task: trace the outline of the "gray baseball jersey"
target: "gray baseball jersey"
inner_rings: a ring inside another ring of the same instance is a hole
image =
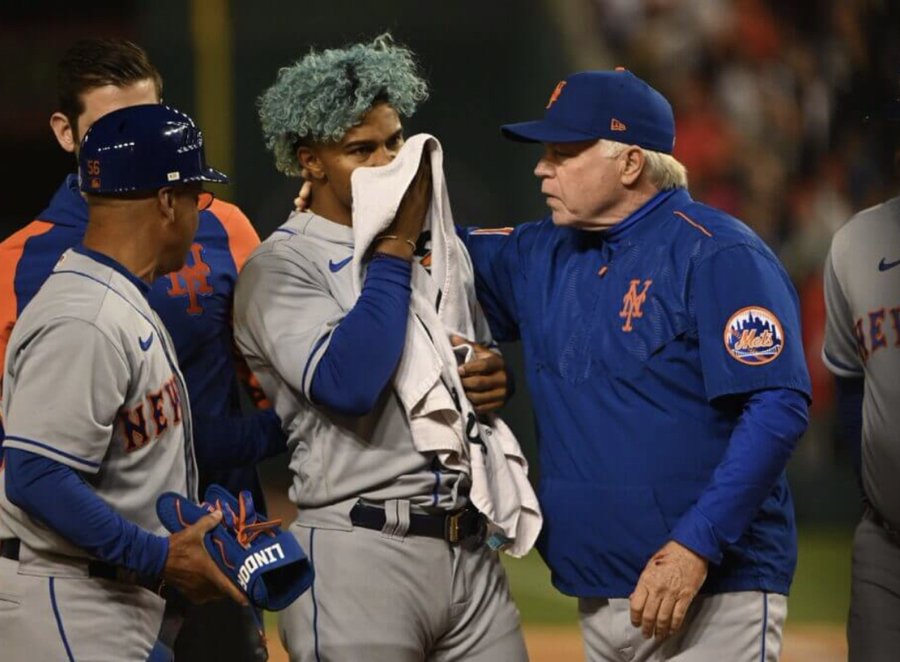
[[[527,658],[516,609],[498,555],[486,545],[452,545],[441,539],[407,536],[410,509],[454,509],[464,505],[469,477],[442,468],[434,454],[424,454],[415,449],[406,415],[393,389],[387,388],[372,413],[359,418],[343,417],[311,404],[310,389],[313,375],[334,330],[358,299],[352,280],[353,230],[309,213],[295,214],[252,254],[240,275],[235,295],[235,338],[288,431],[293,479],[290,498],[301,508],[292,529],[316,568],[315,586],[279,615],[282,639],[292,660],[343,659],[389,660],[408,659],[448,659],[519,661]],[[350,525],[349,511],[359,498],[383,504],[387,521],[381,532]],[[486,343],[489,337],[485,320],[476,316],[476,339]]]
[[[91,489],[125,518],[158,535],[168,535],[155,514],[156,496],[168,489],[196,497],[196,471],[190,432],[190,406],[169,335],[145,299],[140,282],[110,260],[70,249],[62,256],[50,277],[22,313],[9,340],[3,379],[4,446],[39,454],[76,469]],[[0,567],[0,640],[9,659],[129,660],[148,659],[156,643],[166,603],[159,595],[136,585],[89,577],[86,552],[76,547],[8,501],[5,494],[5,472],[0,472],[0,537],[22,540],[18,563],[4,559]],[[124,629],[109,624],[128,623]]]
[[[826,333],[823,354],[825,363],[834,374],[844,377],[864,377],[862,448],[864,490],[879,512],[895,526],[900,527],[900,374],[900,196],[857,214],[835,234],[825,269],[825,289],[827,309]]]
[[[131,275],[70,249],[62,257],[45,284],[23,312],[12,333],[6,356],[3,384],[4,446],[40,454],[77,470],[96,494],[126,519],[153,533],[168,535],[155,514],[156,496],[170,490],[196,497],[196,469],[190,435],[190,408],[169,335]],[[80,557],[88,555],[9,502],[5,495],[4,474],[0,473],[0,538],[18,537],[31,550]]]
[[[827,309],[826,334],[823,355],[826,365],[837,376],[864,379],[862,442],[862,476],[865,493],[877,511],[895,527],[900,526],[900,382],[900,200],[899,196],[857,214],[835,234],[825,268],[825,290]],[[900,610],[897,573],[887,570],[897,567],[900,549],[896,536],[874,521],[868,511],[855,531],[852,557],[851,593],[847,632],[850,662],[872,662],[895,659],[900,641],[896,616]]]
[[[329,343],[331,333],[355,302],[350,264],[353,248],[352,230],[310,213],[295,214],[255,250],[242,269],[235,293],[235,339],[288,432],[293,482],[289,496],[300,508],[299,521],[305,524],[350,529],[349,511],[360,497],[374,501],[405,499],[422,508],[454,509],[466,502],[460,492],[468,486],[468,477],[434,467],[434,459],[415,450],[404,411],[392,389],[387,389],[372,412],[360,418],[346,417],[311,405],[310,391],[313,374]]]

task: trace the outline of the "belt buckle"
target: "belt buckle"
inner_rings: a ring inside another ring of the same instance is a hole
[[[462,510],[458,512],[447,516],[445,522],[445,539],[452,543],[458,543],[460,540],[460,522],[466,510]]]

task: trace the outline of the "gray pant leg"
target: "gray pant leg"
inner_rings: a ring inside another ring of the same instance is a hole
[[[404,538],[362,528],[349,532],[293,526],[292,530],[309,556],[317,573],[312,588],[280,614],[280,634],[292,662],[342,662],[352,660],[371,662],[411,662],[468,660],[498,662],[519,662],[527,659],[515,607],[510,597],[506,577],[495,554],[485,551],[472,552],[436,539],[416,537]]]
[[[851,599],[847,630],[850,662],[895,662],[900,656],[900,545],[885,530],[865,517],[857,527],[854,537],[852,561]]]
[[[578,602],[579,618],[585,650],[585,659],[589,662],[596,662],[608,660],[631,660],[634,654],[634,628],[630,622],[628,600],[609,600],[602,598],[580,598]]]
[[[44,660],[68,660],[67,653],[53,616],[47,580],[36,577],[18,575],[18,562],[0,557],[0,640],[1,658],[12,662]]]
[[[75,660],[79,662],[126,661],[142,661],[147,659],[156,642],[165,602],[153,593],[136,586],[129,586],[105,580],[20,574],[18,562],[0,558],[0,659],[18,662],[56,661]]]
[[[507,578],[497,553],[482,545],[476,549],[469,549],[459,546],[450,548],[453,556],[453,605],[451,609],[452,627],[439,641],[428,658],[429,662],[522,662],[528,659],[518,611],[511,597]]]
[[[365,660],[373,662],[423,662],[424,652],[432,642],[429,635],[439,624],[441,604],[449,604],[449,591],[441,593],[440,588],[449,576],[449,554],[444,551],[445,542],[429,539],[391,539],[376,531],[360,528],[350,532],[292,526],[291,529],[308,555],[315,569],[314,585],[280,615],[279,622],[283,640],[292,662],[341,662],[353,660]]]
[[[786,596],[752,591],[698,596],[690,607],[685,623],[680,632],[661,642],[655,639],[645,640],[639,629],[631,625],[629,601],[625,599],[599,600],[579,600],[580,621],[584,635],[587,660],[591,662],[614,660],[624,662],[748,662],[777,662],[782,644],[782,632],[787,610]]]

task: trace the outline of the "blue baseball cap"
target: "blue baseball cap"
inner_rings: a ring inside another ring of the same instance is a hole
[[[151,190],[198,181],[228,183],[228,176],[206,165],[202,133],[187,114],[162,104],[144,104],[121,108],[104,115],[93,123],[82,140],[79,152],[79,176],[80,190],[87,193],[106,194]]]
[[[670,154],[674,148],[675,128],[673,110],[664,96],[640,78],[621,68],[611,71],[591,71],[576,73],[559,82],[551,95],[542,120],[503,125],[500,129],[507,138],[524,142],[560,143],[602,139],[640,146],[650,150]]]

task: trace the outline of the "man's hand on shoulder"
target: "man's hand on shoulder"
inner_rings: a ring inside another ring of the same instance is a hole
[[[473,350],[473,354],[469,361],[458,367],[461,382],[467,397],[474,406],[475,411],[480,414],[496,411],[505,403],[508,396],[508,377],[503,357],[480,344],[468,341],[458,336],[451,336],[451,344],[455,347],[470,345]]]
[[[688,608],[707,577],[708,561],[689,549],[674,541],[669,541],[650,558],[630,598],[632,624],[636,627],[641,627],[644,638],[656,637],[662,640],[682,627]]]
[[[295,211],[302,212],[308,211],[311,203],[312,191],[312,186],[310,181],[308,172],[304,168],[301,172],[301,177],[303,182],[294,201]]]

